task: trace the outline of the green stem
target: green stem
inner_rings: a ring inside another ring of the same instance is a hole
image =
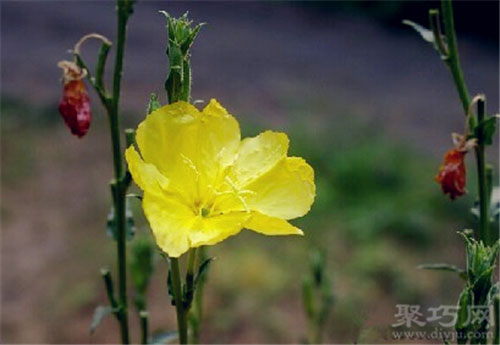
[[[448,56],[445,60],[451,72],[457,90],[460,98],[465,115],[469,116],[471,101],[463,75],[459,59],[454,22],[453,15],[452,0],[442,0],[441,4],[442,6],[443,18],[448,46]],[[479,190],[478,189],[480,210],[479,229],[477,238],[487,244],[489,240],[488,225],[488,203],[486,171],[485,152],[485,148],[482,130],[479,130],[477,146],[475,150],[477,167],[478,182]],[[485,116],[485,110],[484,97],[480,97],[477,106],[477,122],[479,125]]]
[[[486,172],[485,153],[484,137],[482,127],[479,127],[479,130],[477,134],[476,156],[477,160],[478,182],[479,206],[480,215],[479,220],[479,237],[485,244],[489,244],[489,237],[488,204],[488,192]],[[485,117],[485,102],[484,98],[478,98],[477,103],[477,114],[478,124],[481,124]]]
[[[124,178],[125,174],[122,160],[122,156],[120,134],[119,109],[121,79],[123,71],[123,62],[126,37],[126,30],[128,18],[130,12],[127,10],[130,5],[128,0],[117,0],[117,12],[118,16],[117,29],[117,40],[115,61],[113,77],[113,87],[111,107],[111,111],[109,115],[109,122],[111,134],[114,170],[116,182],[116,190],[114,196],[114,204],[116,217],[117,235],[118,290],[119,294],[120,316],[120,324],[122,339],[122,343],[129,344],[128,313],[127,282],[126,271],[126,230],[125,213],[126,187],[124,183]]]
[[[454,24],[452,2],[451,0],[442,0],[441,5],[442,5],[443,19],[448,47],[448,55],[445,61],[449,67],[455,83],[465,114],[467,115],[468,113],[471,101],[464,79],[459,59],[456,37]]]
[[[104,74],[105,66],[107,59],[107,57],[111,47],[111,43],[103,42],[99,51],[98,60],[95,71],[95,87],[105,94],[104,87]]]
[[[118,276],[118,282],[119,320],[121,333],[122,343],[127,344],[129,343],[128,317],[128,305],[126,279],[126,246],[125,221],[124,217],[125,213],[125,196],[123,184],[115,180],[111,183],[117,228],[117,236],[116,240],[117,246]],[[123,219],[121,216],[123,213]]]
[[[447,47],[443,41],[443,37],[439,18],[439,10],[437,9],[431,9],[429,12],[429,18],[430,24],[434,37],[438,50],[442,57],[447,57],[448,55]]]
[[[196,259],[196,252],[197,248],[193,248],[189,250],[188,255],[188,262],[186,272],[186,288],[188,300],[188,305],[190,305],[192,300],[194,287],[194,270]]]
[[[178,258],[170,258],[170,266],[171,271],[172,285],[174,296],[177,317],[178,327],[179,340],[180,344],[187,344],[187,310],[185,310],[182,295],[182,286]]]
[[[198,344],[200,339],[200,332],[202,319],[203,309],[203,299],[204,289],[207,277],[208,272],[205,272],[202,276],[197,279],[196,288],[194,292],[193,301],[189,317],[191,332],[190,331],[191,336],[190,341],[193,344]],[[197,266],[199,267],[207,258],[206,247],[203,246],[197,249]]]
[[[78,65],[85,69],[90,83],[99,95],[100,99],[108,114],[112,150],[114,173],[114,179],[111,184],[112,189],[113,205],[115,212],[117,236],[118,292],[118,301],[116,301],[117,316],[120,326],[122,343],[129,344],[127,287],[126,268],[126,228],[125,213],[126,191],[129,184],[123,164],[120,135],[119,106],[121,79],[123,72],[123,62],[126,37],[127,22],[132,10],[132,0],[117,0],[117,12],[118,16],[117,27],[117,41],[113,80],[113,91],[111,97],[107,93],[104,86],[103,76],[105,65],[111,44],[107,39],[103,38],[103,43],[99,52],[95,79],[91,76],[90,71],[81,57],[78,49],[75,49],[75,55]],[[103,276],[109,296],[110,276]],[[84,41],[80,41],[78,46]]]
[[[118,310],[118,304],[115,298],[113,284],[110,271],[107,269],[101,269],[101,274],[103,278],[105,285],[108,300],[111,306],[114,310]],[[118,316],[118,312],[114,311],[115,315]]]

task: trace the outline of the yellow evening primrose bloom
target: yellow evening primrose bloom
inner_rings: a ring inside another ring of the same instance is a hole
[[[251,138],[241,139],[239,123],[213,98],[202,111],[185,102],[179,102],[165,106],[153,112],[138,126],[136,140],[141,156],[132,145],[126,151],[126,159],[134,181],[144,192],[142,205],[157,243],[162,250],[172,257],[178,257],[193,247],[212,245],[238,233],[244,228],[268,235],[303,234],[301,230],[290,224],[287,220],[303,216],[309,211],[315,196],[314,171],[301,157],[287,157],[289,142],[287,134],[268,131]]]

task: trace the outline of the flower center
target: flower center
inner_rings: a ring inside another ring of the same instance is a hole
[[[202,207],[200,211],[201,216],[203,217],[207,217],[209,215],[210,211],[210,210],[204,207]]]

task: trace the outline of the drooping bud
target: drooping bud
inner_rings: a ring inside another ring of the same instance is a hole
[[[439,172],[435,179],[441,186],[443,194],[448,194],[453,201],[457,197],[465,194],[466,174],[464,159],[466,153],[465,151],[461,151],[455,148],[450,150],[445,154],[443,163],[440,168]]]
[[[451,200],[452,200],[466,193],[466,169],[464,159],[467,152],[478,144],[476,138],[469,139],[464,135],[453,133],[452,136],[453,142],[455,147],[447,152],[444,157],[444,161],[439,170],[438,174],[434,179],[440,184],[444,194],[449,194]]]
[[[89,128],[91,120],[90,100],[83,79],[86,75],[86,71],[73,62],[67,61],[59,61],[58,66],[63,69],[63,95],[59,105],[59,110],[66,124],[70,129],[72,133],[80,138],[85,135]]]

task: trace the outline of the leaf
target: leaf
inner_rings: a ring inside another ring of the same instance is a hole
[[[208,271],[209,266],[214,259],[213,257],[205,260],[200,266],[198,270],[198,272],[195,278],[194,283],[195,288],[198,283],[204,280]]]
[[[496,268],[493,266],[488,269],[482,272],[482,274],[477,278],[473,284],[472,289],[475,297],[475,303],[478,305],[482,305],[485,303],[491,288],[492,288],[492,284],[491,280],[494,268]]]
[[[424,264],[417,266],[418,269],[435,270],[446,271],[455,273],[459,275],[459,277],[465,280],[467,279],[466,271],[457,267],[457,266],[444,263],[436,263],[434,264]]]
[[[176,331],[165,331],[167,332],[163,332],[155,334],[152,338],[150,344],[171,344],[178,340],[178,332]]]
[[[151,93],[147,108],[147,114],[150,114],[154,111],[160,108],[161,108],[161,104],[158,100],[158,98],[156,94],[155,93]]]
[[[130,205],[128,198],[127,197],[126,204],[126,210],[125,214],[126,222],[126,238],[129,242],[132,239],[135,233],[135,224],[132,211]],[[115,216],[114,207],[112,206],[110,211],[107,217],[106,232],[109,237],[116,240],[116,220]]]
[[[90,333],[93,334],[103,319],[108,315],[113,313],[113,308],[109,306],[97,306],[95,310],[93,316],[91,324],[89,328]]]
[[[467,330],[467,324],[471,324],[468,319],[469,317],[469,306],[473,306],[473,296],[471,291],[469,287],[465,287],[459,298],[458,305],[457,319],[456,320],[455,328],[457,332],[467,336],[467,332],[463,332]],[[460,343],[467,343],[467,337],[464,339],[460,339],[463,337],[458,337],[457,340]]]
[[[494,298],[500,293],[500,282],[496,282],[496,283],[492,285],[488,293],[488,304],[489,304],[493,303]]]
[[[493,138],[495,134],[497,125],[497,118],[496,116],[492,116],[485,119],[478,124],[474,129],[476,139],[482,130],[483,140],[483,141],[485,145],[492,145],[493,143]]]
[[[410,26],[421,35],[422,38],[426,41],[433,44],[435,43],[435,39],[434,35],[432,31],[422,26],[421,25],[409,20],[403,20],[402,23]]]

